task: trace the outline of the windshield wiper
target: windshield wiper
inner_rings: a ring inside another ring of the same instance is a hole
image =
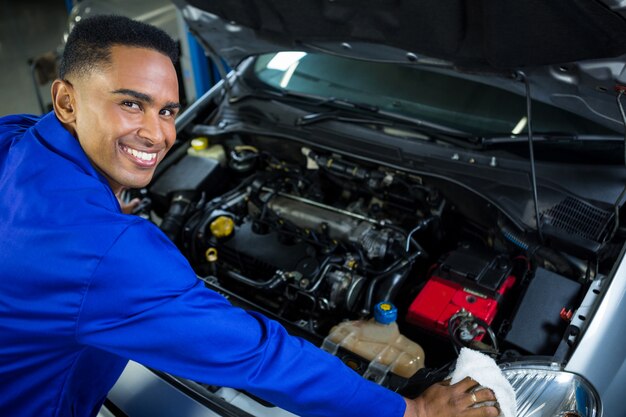
[[[379,107],[363,103],[354,102],[334,97],[326,97],[303,93],[299,93],[283,90],[264,90],[262,91],[247,92],[247,94],[231,97],[229,102],[233,104],[244,100],[248,98],[256,98],[272,100],[277,99],[282,101],[293,102],[315,106],[315,107],[326,106],[338,109],[354,110],[352,109],[375,113],[379,111]]]
[[[312,113],[299,117],[295,123],[298,126],[304,126],[330,120],[352,123],[373,124],[385,126],[395,126],[393,122],[378,118],[368,117],[354,117],[341,115],[339,112],[331,111],[330,112]]]
[[[248,98],[255,98],[275,100],[331,109],[331,111],[324,111],[316,112],[299,117],[295,123],[299,127],[332,120],[354,123],[371,124],[386,126],[404,127],[416,130],[428,135],[437,134],[448,135],[455,138],[469,140],[472,144],[478,140],[475,135],[432,122],[383,110],[376,106],[365,103],[355,102],[334,97],[325,97],[283,90],[265,90],[252,92],[241,96],[231,98],[230,102],[235,103]],[[343,110],[347,113],[339,113]],[[355,113],[359,116],[351,116]]]
[[[417,133],[425,140],[444,143],[463,148],[476,148],[481,139],[472,134],[420,119],[391,112],[385,111],[376,106],[365,103],[360,103],[334,97],[323,97],[310,94],[294,92],[283,90],[257,90],[248,92],[239,96],[231,97],[228,101],[233,104],[249,99],[275,100],[285,103],[325,109],[300,116],[293,122],[296,127],[304,127],[329,121],[337,121],[346,123],[378,126],[384,128],[392,128],[402,131]]]
[[[263,92],[259,92],[249,93],[250,96],[260,98],[276,99],[296,101],[296,102],[315,106],[326,106],[339,109],[355,109],[375,113],[379,111],[379,107],[365,103],[360,103],[334,97],[327,97],[314,95],[312,94],[300,93],[284,90],[263,90]],[[243,97],[233,98],[230,102],[235,102],[247,96],[241,96]]]
[[[622,142],[623,138],[617,135],[581,135],[573,133],[563,132],[540,132],[532,134],[534,142],[566,143],[579,142]],[[490,137],[485,137],[481,138],[479,143],[483,146],[487,146],[505,144],[524,144],[528,142],[528,137],[524,134],[522,135],[496,136]]]
[[[335,120],[358,123],[371,123],[379,125],[396,126],[400,125],[411,128],[416,128],[420,130],[424,133],[437,133],[451,135],[457,137],[475,137],[465,132],[450,128],[446,126],[430,122],[417,118],[386,111],[376,106],[370,105],[366,103],[354,102],[342,99],[332,97],[328,98],[318,98],[314,105],[340,111],[342,110],[357,113],[361,116],[366,116],[366,118],[354,118],[343,115],[337,112],[321,112],[313,113],[300,117],[296,122],[297,125],[305,125],[328,120]],[[290,97],[311,98],[316,96],[309,96],[291,92],[285,92],[286,96]]]

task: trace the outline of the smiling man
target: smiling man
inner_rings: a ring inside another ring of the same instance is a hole
[[[475,403],[494,400],[490,390],[470,391],[477,384],[468,379],[452,386],[437,383],[416,400],[407,400],[358,376],[338,360],[306,342],[288,335],[280,325],[261,315],[235,308],[219,295],[205,288],[178,250],[153,224],[135,216],[124,214],[117,197],[123,189],[146,186],[175,139],[174,119],[179,109],[177,79],[174,66],[177,54],[176,45],[166,34],[150,26],[119,17],[106,16],[82,20],[70,34],[63,56],[59,79],[52,86],[54,112],[39,118],[25,115],[0,118],[0,185],[3,195],[0,207],[0,416],[94,416],[129,359],[171,373],[202,382],[242,388],[304,416],[359,416],[480,417],[497,415],[496,407],[473,407]]]
[[[128,45],[114,44],[102,52],[90,51],[94,56],[81,56],[90,47],[79,41],[72,45],[69,41],[60,71],[60,78],[53,83],[52,90],[53,104],[57,118],[78,141],[93,165],[106,179],[116,196],[126,187],[138,188],[145,186],[151,179],[155,168],[175,141],[174,119],[180,107],[178,103],[178,82],[173,63],[176,58],[175,45],[168,45],[164,38],[152,49],[137,41]],[[106,33],[89,32],[89,36],[96,36],[100,39],[106,39],[109,28],[100,28]],[[91,67],[99,62],[104,64],[99,71]]]

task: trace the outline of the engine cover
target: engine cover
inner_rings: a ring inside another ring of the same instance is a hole
[[[254,230],[252,222],[246,222],[236,229],[232,237],[222,244],[220,248],[220,259],[247,276],[260,280],[267,279],[275,274],[277,270],[292,271],[298,271],[305,277],[313,277],[318,273],[319,265],[315,255],[315,250],[303,242],[285,242],[277,232],[270,230],[260,233]]]

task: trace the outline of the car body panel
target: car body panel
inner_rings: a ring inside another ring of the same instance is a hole
[[[200,417],[218,417],[219,415],[200,403],[194,400],[166,382],[141,365],[131,361],[127,366],[115,385],[108,394],[108,399],[129,416],[138,417],[164,417],[174,415]]]
[[[614,276],[602,291],[603,300],[599,304],[591,322],[578,342],[578,346],[566,366],[567,370],[584,376],[593,384],[600,394],[605,408],[609,410],[618,410],[622,409],[624,393],[624,386],[626,386],[626,335],[623,331],[623,313],[626,308],[626,262],[624,262],[624,252],[622,252],[620,261],[614,272]],[[613,415],[607,411],[606,416]]]
[[[136,362],[130,361],[117,382],[109,393],[108,398],[116,407],[127,415],[133,417],[170,417],[174,415],[189,417],[225,417],[220,413],[213,410],[197,398],[192,397],[179,386],[175,386],[165,380],[153,371]],[[213,393],[206,391],[206,398],[217,398],[234,407],[228,415],[235,415],[245,417],[253,416],[276,417],[295,417],[295,415],[277,407],[266,407],[243,393],[230,388],[221,387]]]

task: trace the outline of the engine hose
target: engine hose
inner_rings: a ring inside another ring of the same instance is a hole
[[[575,264],[556,251],[546,246],[532,244],[525,240],[505,226],[502,226],[500,230],[505,239],[524,251],[528,252],[529,258],[540,264],[545,266],[550,265],[561,274],[572,277],[578,278],[585,275],[586,270]]]
[[[365,267],[362,267],[361,270],[365,273],[371,274],[372,275],[383,276],[388,274],[394,272],[403,267],[408,263],[412,264],[418,257],[423,256],[426,252],[418,251],[404,258],[397,260],[383,270],[377,270]]]
[[[418,223],[415,228],[410,231],[406,238],[406,245],[405,250],[408,254],[409,251],[410,243],[413,243],[416,248],[421,251],[424,252],[420,245],[412,238],[413,234],[424,229],[428,226],[435,220],[435,216],[431,216],[424,219],[419,222]]]
[[[405,269],[389,275],[389,277],[383,281],[379,286],[375,300],[371,300],[370,305],[371,309],[376,303],[384,301],[389,301],[393,302],[398,294],[402,285],[403,285],[407,278],[410,272],[410,268],[405,268]]]
[[[186,254],[194,263],[197,262],[195,240],[196,229],[197,225],[201,220],[201,215],[202,213],[197,209],[186,221],[183,227],[182,243],[186,251]]]
[[[198,234],[206,229],[210,221],[213,217],[211,216],[212,212],[236,196],[239,192],[250,184],[254,179],[256,175],[251,175],[243,180],[238,186],[221,196],[215,198],[205,203],[202,209],[195,212],[187,221],[185,225],[186,226],[191,224],[190,239],[191,243],[190,256],[196,262],[198,262],[197,253],[197,242]],[[198,221],[197,216],[202,216]],[[196,222],[194,226],[192,222]]]
[[[503,235],[507,240],[515,245],[525,251],[528,251],[529,247],[530,247],[528,243],[513,232],[512,232],[508,227],[504,226],[500,229]]]
[[[550,265],[561,274],[566,276],[579,278],[582,273],[583,277],[586,271],[576,267],[568,260],[556,251],[547,247],[541,246],[534,251],[533,257],[536,261],[540,261],[545,265],[546,263]]]
[[[365,299],[363,313],[370,313],[373,309],[374,295],[375,289],[378,283],[382,280],[386,278],[391,274],[394,273],[394,277],[391,278],[391,284],[390,284],[387,292],[397,294],[397,290],[395,290],[393,285],[394,281],[398,287],[403,282],[406,277],[399,279],[395,278],[395,267],[393,270],[376,276],[370,279],[367,290]],[[412,261],[404,260],[398,265],[407,269],[402,272],[398,272],[398,274],[403,275],[407,275],[411,265],[412,265]],[[386,299],[385,301],[393,301],[390,299]]]
[[[577,279],[584,277],[587,272],[586,268],[580,266],[565,257],[558,252],[546,246],[532,244],[525,240],[505,226],[501,226],[500,230],[505,239],[524,251],[528,252],[530,259],[549,268],[551,267],[561,274],[567,276]]]
[[[248,278],[236,272],[227,269],[226,273],[228,277],[250,286],[261,289],[272,289],[278,286],[282,282],[282,277],[277,275],[272,277],[268,280],[259,282]]]
[[[163,218],[160,228],[166,235],[171,240],[175,242],[182,227],[193,197],[190,193],[181,192],[174,195],[168,211]]]

